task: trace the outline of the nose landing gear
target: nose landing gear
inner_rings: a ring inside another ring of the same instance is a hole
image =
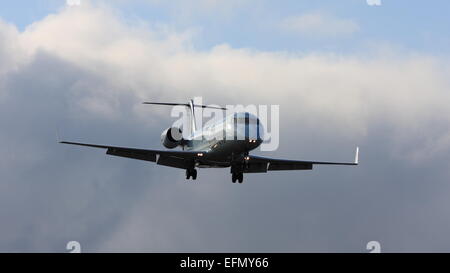
[[[237,161],[233,162],[231,166],[232,180],[233,183],[236,183],[237,180],[240,184],[241,183],[243,182],[243,178],[244,164],[241,162],[235,162]]]

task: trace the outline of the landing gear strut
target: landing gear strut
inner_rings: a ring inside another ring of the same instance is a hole
[[[235,183],[236,183],[237,180],[240,183],[244,182],[243,181],[243,176],[244,166],[242,163],[238,162],[234,162],[231,167],[232,178],[232,182]]]
[[[190,179],[192,177],[193,180],[196,180],[197,176],[197,171],[194,167],[194,169],[186,169],[186,179]]]

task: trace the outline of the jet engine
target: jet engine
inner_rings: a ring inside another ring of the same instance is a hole
[[[161,137],[161,141],[164,147],[169,148],[167,149],[172,149],[180,145],[181,145],[183,139],[182,136],[182,131],[180,128],[176,127],[170,127],[162,132]]]

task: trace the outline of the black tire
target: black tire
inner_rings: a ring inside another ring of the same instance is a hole
[[[189,169],[186,169],[186,179],[189,180],[191,176],[191,173]]]
[[[232,183],[236,183],[237,178],[235,173],[232,173]]]

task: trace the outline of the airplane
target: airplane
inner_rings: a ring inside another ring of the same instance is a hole
[[[329,162],[294,160],[279,159],[252,155],[248,153],[261,145],[263,141],[263,127],[259,119],[254,115],[248,112],[240,112],[234,113],[211,125],[206,126],[199,132],[196,127],[195,107],[227,110],[227,108],[194,104],[192,99],[187,103],[176,103],[144,102],[143,104],[178,106],[184,106],[189,108],[189,137],[181,138],[183,128],[173,126],[164,130],[161,135],[161,141],[163,146],[168,149],[173,149],[180,146],[183,150],[156,150],[100,145],[75,142],[61,141],[59,143],[106,149],[106,154],[116,156],[153,162],[160,165],[182,169],[186,171],[186,179],[197,180],[197,168],[230,168],[233,183],[243,183],[243,173],[266,173],[270,171],[299,170],[312,170],[314,165],[358,165],[359,148],[357,146],[354,162]]]

